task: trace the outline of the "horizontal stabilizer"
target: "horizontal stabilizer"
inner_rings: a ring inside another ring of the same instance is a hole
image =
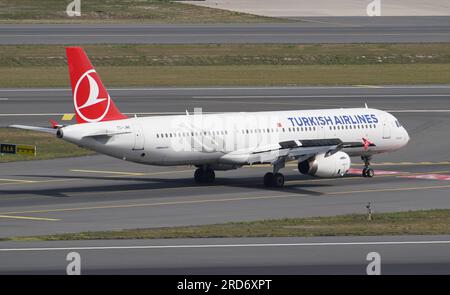
[[[57,129],[42,127],[33,126],[21,125],[10,125],[7,127],[13,128],[29,130],[33,131],[49,133],[55,135],[56,135],[57,131]]]

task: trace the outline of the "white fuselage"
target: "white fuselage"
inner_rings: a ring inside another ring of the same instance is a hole
[[[380,110],[365,108],[346,109],[301,110],[287,111],[207,114],[199,114],[134,118],[112,121],[71,125],[62,128],[63,139],[76,144],[118,158],[149,165],[200,165],[204,164],[221,165],[225,169],[252,163],[269,162],[254,154],[278,147],[280,142],[310,139],[339,139],[345,142],[362,142],[363,137],[373,142],[375,146],[344,149],[350,156],[369,155],[397,150],[406,144],[409,139],[407,132],[391,114]]]

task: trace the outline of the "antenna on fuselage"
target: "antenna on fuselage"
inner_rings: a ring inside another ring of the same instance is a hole
[[[366,102],[365,104],[365,108],[368,109],[368,106]]]
[[[187,109],[186,110],[186,115],[189,116],[189,113]]]

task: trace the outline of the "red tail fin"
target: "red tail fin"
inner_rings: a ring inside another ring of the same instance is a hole
[[[123,115],[116,107],[110,96],[104,86],[99,76],[90,62],[84,50],[80,47],[67,47],[66,50],[73,96],[75,110],[77,123],[98,122],[103,121],[118,120],[127,118],[127,116]]]

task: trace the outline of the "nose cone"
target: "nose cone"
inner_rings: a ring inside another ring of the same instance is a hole
[[[410,137],[407,131],[405,131],[407,130],[403,128],[404,134],[404,142],[405,140],[404,145],[405,145],[409,142],[410,138]]]

